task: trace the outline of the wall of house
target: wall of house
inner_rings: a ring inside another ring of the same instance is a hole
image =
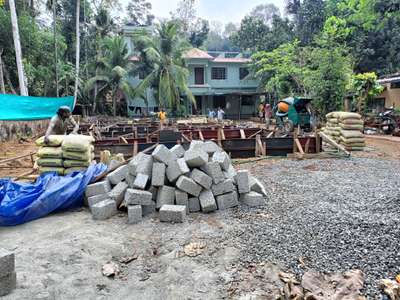
[[[398,109],[400,108],[400,88],[390,88],[390,84],[385,84],[386,88],[384,92],[380,95],[375,98],[385,98],[385,107],[387,108],[393,106]]]

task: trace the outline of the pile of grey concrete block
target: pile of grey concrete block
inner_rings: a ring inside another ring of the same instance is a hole
[[[187,151],[182,145],[176,145],[170,149],[163,145],[158,145],[152,154],[139,153],[128,164],[121,166],[107,175],[105,180],[88,186],[86,192],[87,203],[95,220],[104,220],[114,216],[120,207],[126,207],[128,212],[128,223],[137,223],[141,221],[143,216],[159,211],[160,221],[179,223],[185,220],[187,214],[198,212],[208,213],[218,210],[223,210],[238,206],[240,202],[249,206],[260,206],[265,205],[266,190],[261,182],[246,170],[236,171],[231,163],[230,156],[215,143],[211,141],[192,141]]]
[[[16,287],[16,281],[15,262],[15,258],[14,253],[8,251],[4,249],[0,248],[0,297],[10,294]]]

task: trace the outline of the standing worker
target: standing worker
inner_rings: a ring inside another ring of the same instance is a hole
[[[64,135],[67,133],[68,125],[70,125],[74,127],[72,133],[73,134],[77,134],[79,129],[79,125],[76,122],[72,116],[71,109],[67,106],[61,106],[58,110],[56,115],[51,118],[48,128],[45,135],[44,141],[47,145],[49,142],[49,136],[52,135]]]
[[[258,107],[258,115],[260,119],[260,122],[263,122],[264,114],[264,103],[265,102],[261,101]]]
[[[270,121],[272,117],[272,108],[270,104],[269,103],[265,103],[264,110],[264,115],[267,128],[268,130],[270,123]]]
[[[165,111],[163,110],[165,109],[161,109],[160,113],[159,111],[158,113],[158,117],[160,121],[160,129],[163,129],[164,127],[164,123],[167,115]]]
[[[225,113],[220,106],[218,109],[217,116],[218,122],[222,122],[224,118]]]

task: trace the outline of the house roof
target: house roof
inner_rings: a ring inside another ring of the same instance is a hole
[[[140,58],[137,56],[133,55],[129,57],[128,60],[131,61],[136,62],[140,61]]]
[[[193,58],[204,59],[213,59],[213,57],[206,52],[197,48],[194,48],[186,52],[183,56],[185,58],[189,59]]]
[[[393,77],[383,78],[376,81],[381,84],[389,83],[393,83],[400,82],[400,76],[396,76],[398,77]]]
[[[248,58],[239,57],[238,59],[237,57],[229,58],[217,57],[212,61],[222,63],[248,63],[252,60]]]

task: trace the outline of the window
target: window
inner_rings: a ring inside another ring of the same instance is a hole
[[[245,95],[247,96],[242,96],[242,106],[253,106],[255,105],[255,101],[253,97],[251,96],[249,96]]]
[[[212,71],[211,78],[213,80],[226,80],[226,68],[222,67],[214,67],[213,69],[212,67]]]
[[[246,78],[249,74],[249,72],[248,68],[243,67],[239,69],[239,76],[240,80],[242,80]]]
[[[391,83],[391,84],[390,88],[393,89],[400,89],[400,80],[399,82],[395,82]]]
[[[225,108],[226,106],[226,97],[222,95],[220,96],[214,96],[213,99],[213,107],[215,108],[222,107],[220,108]]]
[[[143,70],[139,70],[138,74],[139,80],[143,80],[146,76],[145,72]]]

